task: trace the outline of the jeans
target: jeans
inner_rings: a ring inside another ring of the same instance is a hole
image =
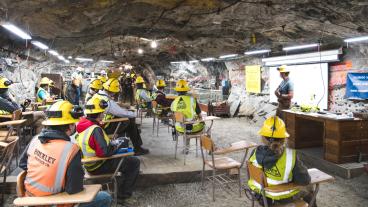
[[[96,196],[94,200],[88,203],[85,203],[79,204],[79,207],[107,207],[111,206],[112,200],[112,198],[110,194],[104,191],[100,191]]]

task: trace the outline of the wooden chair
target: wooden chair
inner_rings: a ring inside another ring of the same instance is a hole
[[[6,185],[6,181],[7,177],[11,170],[12,169],[10,169],[14,154],[15,148],[17,144],[18,140],[18,138],[17,136],[14,140],[6,144],[1,154],[0,161],[0,175],[4,176],[3,177],[2,184],[3,188],[2,186],[1,200],[3,204],[4,198],[4,193]]]
[[[129,156],[133,156],[134,154],[132,151],[131,153],[117,154],[113,155],[109,157],[94,157],[86,158],[82,159],[82,163],[86,163],[115,159],[120,159],[120,160],[114,172],[114,173],[95,175],[89,174],[85,169],[86,174],[85,175],[85,180],[96,180],[107,179],[107,181],[105,182],[99,183],[106,186],[110,193],[111,193],[109,186],[110,182],[113,186],[113,192],[114,202],[114,206],[117,206],[117,202],[118,186],[117,177],[121,175],[119,171],[123,161],[123,158]]]
[[[244,144],[239,148],[236,143],[227,148],[219,149],[215,149],[215,146],[211,138],[208,134],[203,134],[200,139],[202,160],[203,160],[202,177],[202,187],[204,183],[205,166],[209,166],[212,170],[212,176],[209,176],[206,178],[212,182],[212,197],[215,202],[215,184],[226,185],[230,183],[238,182],[239,188],[239,196],[241,196],[241,169],[245,161],[249,148],[257,146],[255,143],[249,142],[241,142]],[[243,158],[241,162],[239,162],[229,157],[225,157],[223,156],[219,157],[215,157],[215,155],[223,155],[237,151],[245,151]],[[215,174],[220,170],[225,170],[229,171],[235,169],[239,175],[237,180],[231,179],[228,173],[222,174]],[[210,158],[208,160],[207,156],[209,154]]]
[[[64,192],[53,195],[40,197],[25,197],[25,190],[24,181],[26,177],[26,171],[22,171],[17,177],[17,195],[19,197],[15,199],[13,203],[16,206],[36,206],[47,205],[70,204],[76,204],[76,206],[81,203],[87,203],[93,201],[97,194],[101,190],[101,185],[97,184],[93,185],[85,185],[83,191],[75,194],[68,194]]]
[[[161,114],[162,110],[168,110],[171,108],[169,107],[159,107],[156,101],[152,101],[153,120],[153,129],[152,133],[154,134],[155,129],[157,126],[157,135],[158,137],[160,121],[163,120],[167,120],[169,123],[172,118],[171,116],[166,116]],[[170,132],[170,125],[168,122],[167,129],[168,127],[168,132]]]
[[[268,186],[266,175],[264,173],[261,169],[253,165],[248,161],[247,163],[248,179],[252,178],[254,180],[261,185],[261,190],[260,192],[262,196],[263,202],[265,207],[269,206],[267,202],[266,192],[277,193],[304,188],[306,186],[301,186],[294,183],[290,183],[272,186]],[[294,200],[289,203],[281,205],[274,205],[274,207],[291,207],[289,206],[298,207],[313,207],[317,194],[319,190],[319,184],[325,182],[333,181],[334,179],[333,177],[317,169],[313,168],[308,170],[308,172],[311,177],[311,181],[310,185],[315,185],[315,186],[311,201],[310,200],[309,204],[304,201],[300,199]],[[249,196],[248,196],[247,192],[252,192],[251,189],[246,185],[246,193],[247,197],[251,199],[252,203],[252,207],[254,207],[254,204],[257,199],[255,197],[253,193]]]

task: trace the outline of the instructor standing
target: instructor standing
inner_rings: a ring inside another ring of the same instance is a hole
[[[278,99],[278,106],[277,110],[276,115],[283,119],[283,115],[282,110],[289,109],[291,105],[291,101],[293,97],[294,93],[294,86],[292,82],[289,77],[289,75],[290,71],[288,70],[286,64],[281,66],[276,69],[279,71],[280,75],[283,80],[275,91],[275,94]]]

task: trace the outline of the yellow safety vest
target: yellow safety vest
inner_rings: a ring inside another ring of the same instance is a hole
[[[265,170],[266,179],[269,186],[273,186],[292,182],[292,170],[294,169],[296,157],[296,152],[294,149],[286,148],[283,153],[276,163],[271,169]],[[265,195],[269,198],[275,200],[280,200],[289,198],[295,195],[300,191],[297,190],[291,190],[287,191],[281,192],[276,193],[265,191]],[[261,185],[257,182],[251,178],[248,181],[248,185],[254,192],[260,193]],[[258,168],[262,168],[261,164],[257,162],[256,155],[256,149],[251,156],[249,160],[251,164]]]
[[[89,144],[89,140],[92,134],[94,129],[100,127],[97,125],[93,125],[91,126],[82,132],[77,135],[76,139],[81,150],[83,154],[83,158],[96,157],[95,150],[90,147]],[[100,167],[105,161],[96,161],[98,162],[84,163],[84,167],[85,167],[87,171],[92,171]],[[103,135],[107,145],[109,145],[110,141],[110,139],[102,129],[103,133]]]
[[[4,110],[0,110],[0,115],[8,115],[12,113],[8,113],[10,112]]]
[[[141,94],[144,92],[146,92],[148,97],[150,97],[151,96],[149,91],[148,91],[144,89],[137,89],[136,91],[135,98],[136,102],[140,104],[140,107],[145,108],[147,107],[145,100],[141,98]]]
[[[198,116],[195,111],[196,111],[196,101],[194,97],[186,95],[182,96],[178,96],[172,103],[171,107],[171,111],[175,112],[179,112],[183,113],[186,121],[191,121],[195,120]],[[200,123],[193,124],[193,127],[191,131],[186,130],[188,131],[186,132],[193,133],[198,132],[204,129],[204,122]],[[175,123],[175,126],[176,130],[182,133],[184,132],[184,125],[180,123]]]
[[[42,90],[43,91],[46,93],[47,97],[50,97],[49,93],[44,89],[41,87],[40,86],[37,92],[37,96],[36,99],[37,97],[37,102],[41,103],[41,102],[44,100],[40,98],[39,94]]]

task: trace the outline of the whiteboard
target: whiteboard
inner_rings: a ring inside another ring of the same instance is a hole
[[[320,64],[294,65],[287,66],[290,71],[289,77],[294,84],[294,96],[291,102],[301,105],[301,104],[316,105],[321,100],[319,104],[319,109],[327,109],[328,103],[328,63],[322,63]],[[282,81],[279,72],[277,71],[277,67],[269,67],[270,81],[270,102],[277,102],[277,98],[274,93],[274,92]],[[312,99],[313,95],[316,98]]]

